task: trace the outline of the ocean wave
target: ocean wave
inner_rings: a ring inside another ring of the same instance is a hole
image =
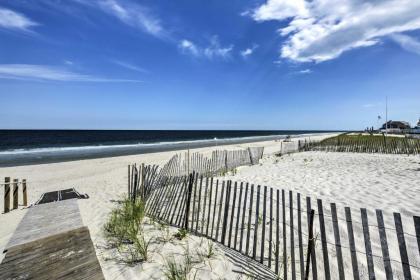
[[[213,143],[219,145],[227,144],[231,142],[243,141],[252,140],[257,140],[272,139],[273,137],[277,137],[280,139],[285,137],[285,135],[270,135],[266,136],[251,136],[245,137],[223,138],[204,139],[196,140],[173,141],[161,142],[147,143],[125,144],[97,145],[80,146],[58,147],[45,147],[41,148],[19,149],[8,150],[4,151],[0,151],[0,155],[13,155],[32,154],[42,153],[71,152],[86,151],[117,150],[121,150],[152,147],[184,146],[190,144],[209,144]]]

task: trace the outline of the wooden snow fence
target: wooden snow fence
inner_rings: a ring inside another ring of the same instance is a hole
[[[341,135],[325,139],[321,141],[315,141],[299,140],[299,151],[315,151],[338,152],[376,153],[395,154],[420,155],[420,139],[400,137],[365,135],[353,135],[343,134]]]
[[[381,210],[353,209],[346,207],[339,207],[334,203],[325,204],[322,200],[305,197],[296,192],[243,182],[237,182],[194,174],[171,177],[153,190],[147,200],[147,212],[150,217],[173,226],[186,229],[193,234],[209,238],[226,246],[268,267],[282,279],[420,279],[420,217],[404,217],[399,213],[387,213]]]
[[[128,166],[128,194],[131,199],[141,198],[146,201],[153,190],[162,186],[173,183],[176,177],[185,176],[193,172],[200,174],[204,177],[222,175],[230,171],[235,171],[237,167],[241,166],[257,164],[263,156],[264,151],[264,147],[250,147],[243,150],[235,150],[231,151],[221,150],[212,151],[211,157],[207,157],[197,152],[193,153],[187,152],[183,154],[175,154],[161,169],[157,165],[147,166],[143,164],[138,165],[134,164]]]

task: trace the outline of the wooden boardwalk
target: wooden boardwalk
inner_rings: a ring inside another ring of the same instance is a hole
[[[34,206],[28,212],[22,220],[5,249],[6,254],[0,266],[0,279],[104,279],[100,265],[96,256],[94,247],[87,227],[83,226],[76,198],[63,201]]]

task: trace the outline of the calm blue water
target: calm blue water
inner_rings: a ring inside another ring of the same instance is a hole
[[[201,131],[197,130],[191,131],[135,130],[0,130],[0,166],[6,166],[52,162],[90,158],[135,154],[192,148],[225,144],[279,139],[289,135],[322,133],[328,131],[237,131]]]

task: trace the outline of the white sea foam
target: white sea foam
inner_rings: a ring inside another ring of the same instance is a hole
[[[67,147],[47,147],[41,148],[19,149],[0,151],[0,156],[24,155],[27,154],[44,154],[82,152],[98,152],[107,150],[109,151],[128,150],[132,149],[133,150],[140,149],[154,148],[183,147],[188,147],[188,145],[206,144],[211,145],[217,145],[228,144],[234,142],[238,142],[270,140],[274,138],[282,139],[287,136],[284,134],[282,135],[254,136],[242,137],[222,138],[206,139],[196,140],[174,141],[147,143],[125,144],[103,145],[73,146]],[[309,134],[297,134],[292,137],[304,136],[320,135],[323,133],[313,133]]]

